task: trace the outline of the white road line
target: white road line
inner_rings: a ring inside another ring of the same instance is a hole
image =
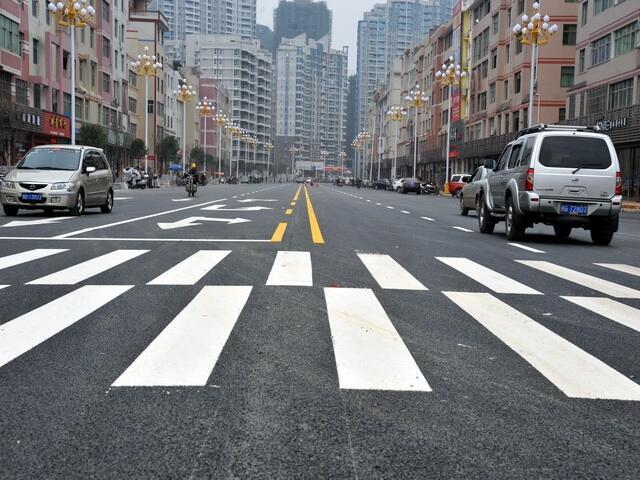
[[[367,203],[371,203],[371,200],[367,199],[366,201]]]
[[[172,199],[173,202],[189,202],[193,200],[193,198],[183,198],[179,199]]]
[[[456,226],[451,227],[460,231],[467,232],[472,232],[474,231],[466,228]]]
[[[312,286],[312,266],[310,252],[286,251],[278,251],[267,281],[265,285],[274,286]]]
[[[608,319],[621,324],[640,333],[640,310],[608,298],[587,297],[563,296],[562,298],[581,307],[589,310]]]
[[[116,222],[83,229],[56,236],[50,238],[57,239],[63,239],[89,232],[91,231],[108,228],[125,224],[136,222],[143,220],[181,211],[203,207],[212,204],[225,201],[227,199],[221,199],[203,203],[160,212],[157,213]]]
[[[381,206],[381,203],[375,203],[375,205],[380,206]]]
[[[429,217],[425,217],[423,216],[419,218],[429,221],[434,221],[434,219]]]
[[[394,207],[392,206],[386,206],[387,209],[394,209]]]
[[[408,211],[403,211],[405,210],[401,211],[401,213],[406,214],[410,214],[410,212]]]
[[[126,262],[143,254],[150,250],[116,250],[109,253],[89,260],[27,283],[29,285],[74,285]]]
[[[450,292],[442,292],[451,300],[475,319],[531,365],[569,397],[576,398],[625,400],[640,401],[640,386],[593,356],[488,293]]]
[[[66,249],[35,249],[6,256],[0,258],[0,270],[35,260],[68,251]]]
[[[47,304],[31,311],[0,326],[0,367],[16,358],[85,317],[124,293],[134,287],[130,285],[120,285],[116,286],[106,285],[95,286],[91,285],[82,287]]]
[[[194,285],[230,253],[230,250],[200,250],[148,283],[148,285]]]
[[[108,237],[76,237],[62,238],[40,237],[0,237],[0,240],[23,240],[46,241],[62,242],[69,241],[87,241],[94,242],[98,241],[117,242],[163,242],[186,243],[270,243],[272,239],[229,239],[195,238],[155,238],[151,237],[147,238]]]
[[[0,285],[0,289],[2,289],[10,287],[10,285]]]
[[[334,288],[324,288],[325,298],[335,356],[340,388],[345,389],[406,391],[430,392],[431,389],[412,356],[381,305],[372,291],[368,289]]]
[[[620,272],[629,274],[637,276],[640,276],[640,268],[633,266],[625,264],[598,263],[595,263],[595,265],[615,270]]]
[[[516,243],[508,243],[508,245],[525,250],[530,252],[543,254],[547,252],[537,249]]]
[[[114,387],[153,386],[205,386],[208,379],[249,297],[252,287],[248,286],[207,286],[189,303],[137,358],[113,384]]]
[[[129,200],[135,198],[133,197],[114,197],[115,200]]]
[[[517,262],[566,280],[617,298],[640,298],[640,291],[605,280],[545,261],[536,261],[516,260]]]
[[[357,255],[382,289],[414,290],[427,290],[427,288],[390,256],[379,254],[370,254],[358,253]]]
[[[477,282],[498,293],[521,294],[528,294],[541,295],[541,293],[519,282],[466,258],[448,257],[435,257],[440,261],[466,275]]]

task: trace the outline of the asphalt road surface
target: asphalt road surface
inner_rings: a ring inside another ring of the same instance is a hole
[[[476,216],[460,217],[455,199],[325,186],[301,188],[292,184],[202,187],[194,200],[181,189],[117,192],[113,214],[90,211],[80,218],[24,212],[16,218],[0,217],[0,478],[260,478],[459,479],[582,478],[638,479],[640,466],[640,214],[623,214],[620,230],[609,247],[592,246],[587,232],[574,232],[568,240],[557,241],[550,226],[533,229],[522,243],[508,243],[501,224],[493,235],[478,234]]]

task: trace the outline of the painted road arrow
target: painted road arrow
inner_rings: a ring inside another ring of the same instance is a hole
[[[70,219],[74,217],[56,217],[52,218],[48,218],[36,220],[18,221],[12,221],[6,224],[2,225],[2,228],[13,227],[30,226],[50,224],[54,224],[58,223],[63,220]]]
[[[241,218],[221,218],[199,217],[190,217],[188,218],[171,223],[158,223],[157,225],[163,230],[189,227],[201,225],[203,224],[200,222],[223,222],[229,224],[237,224],[244,223],[252,221],[247,219]]]
[[[218,204],[202,208],[202,210],[213,211],[252,211],[269,210],[273,209],[269,207],[255,206],[248,207],[232,208],[226,208],[225,209],[226,205]]]

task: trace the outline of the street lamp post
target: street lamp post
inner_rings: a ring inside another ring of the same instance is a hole
[[[214,116],[215,108],[212,102],[207,99],[207,97],[203,97],[205,98],[197,104],[196,108],[203,119],[204,135],[203,149],[204,155],[204,162],[203,168],[206,174],[208,174],[207,169],[207,117]]]
[[[162,64],[157,61],[156,55],[149,55],[149,47],[145,46],[143,54],[138,54],[136,61],[131,62],[131,67],[136,71],[138,75],[144,78],[145,86],[145,129],[144,133],[145,155],[145,172],[148,172],[148,127],[149,123],[148,116],[148,100],[149,95],[148,90],[148,81],[150,77],[155,77],[157,73],[157,70],[162,68]]]
[[[535,79],[537,75],[537,48],[548,43],[551,37],[559,28],[556,24],[550,25],[550,16],[540,13],[540,2],[534,2],[532,6],[535,13],[529,18],[526,14],[522,16],[522,24],[518,23],[513,27],[513,31],[516,38],[522,45],[531,45],[531,63],[529,93],[529,97],[528,116],[527,120],[528,126],[532,126],[533,112],[534,86]]]
[[[392,170],[392,179],[395,179],[397,172],[397,149],[399,138],[399,123],[407,114],[407,110],[398,105],[395,105],[390,107],[386,114],[389,119],[395,123],[395,137],[394,154],[394,158]]]
[[[289,150],[289,151],[291,155],[291,169],[292,177],[296,178],[295,177],[295,173],[294,171],[295,165],[295,154],[296,154],[298,150],[295,146],[296,145],[292,145]]]
[[[448,86],[449,102],[447,128],[446,154],[445,165],[445,193],[449,193],[449,174],[450,152],[450,136],[451,126],[452,104],[452,86],[459,83],[461,79],[466,77],[466,72],[461,70],[460,64],[454,64],[454,57],[450,56],[445,64],[442,65],[442,70],[436,71],[436,76],[440,81],[442,85]]]
[[[235,133],[236,125],[232,119],[228,119],[225,129],[229,135],[229,177],[233,177],[233,169],[232,171],[233,163],[233,140]]]
[[[371,134],[365,130],[360,132],[358,136],[360,140],[362,152],[362,179],[366,181],[367,171],[367,167],[366,163],[367,159],[367,148],[371,139]],[[372,162],[372,157],[371,160]]]
[[[214,118],[216,124],[218,128],[218,170],[217,175],[222,175],[222,133],[223,127],[227,124],[229,120],[225,113],[218,112]]]
[[[329,154],[329,152],[328,151],[323,149],[323,150],[320,151],[321,159],[322,157],[323,167],[323,178],[326,177],[325,170],[326,172],[326,158]],[[317,178],[317,173],[316,176]]]
[[[361,142],[358,134],[358,137],[357,135],[352,142],[352,148],[354,149],[355,155],[355,162],[353,166],[352,177],[355,180],[357,177],[359,162],[359,155],[361,147]]]
[[[415,109],[414,134],[414,149],[413,172],[413,178],[415,178],[417,173],[418,134],[418,119],[419,109],[423,107],[429,99],[425,92],[421,90],[420,86],[416,84],[416,85],[405,98],[409,105],[411,107]]]
[[[264,147],[267,152],[267,181],[270,177],[270,161],[271,151],[273,148],[273,144],[272,146],[271,142],[266,142],[268,143],[263,144]]]
[[[346,159],[347,155],[344,151],[341,151],[338,156],[341,162],[341,176],[344,176],[344,160]]]
[[[182,83],[178,89],[174,91],[174,94],[177,98],[177,100],[183,102],[183,120],[182,157],[182,162],[183,172],[187,171],[186,170],[186,125],[187,121],[186,112],[186,106],[187,102],[195,99],[196,93],[192,86],[186,84],[186,80],[183,80]]]
[[[64,0],[56,3],[52,2],[48,4],[48,10],[53,13],[56,18],[58,24],[64,27],[70,26],[71,60],[71,144],[76,145],[76,124],[75,126],[76,113],[75,106],[76,102],[75,91],[76,87],[75,62],[75,28],[84,28],[89,20],[95,15],[95,11],[94,7],[90,5],[86,5],[87,0]]]

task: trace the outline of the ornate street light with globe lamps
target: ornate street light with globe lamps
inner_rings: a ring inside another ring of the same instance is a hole
[[[196,93],[192,86],[186,84],[186,80],[182,80],[180,87],[176,90],[174,90],[174,95],[176,96],[177,100],[183,102],[183,127],[182,150],[182,162],[183,172],[187,171],[186,170],[186,125],[187,121],[186,112],[186,106],[187,102],[195,100]]]
[[[237,132],[238,127],[235,121],[229,118],[225,127],[226,132],[229,136],[229,177],[233,177],[233,139],[236,135],[236,130]]]
[[[137,54],[137,60],[131,62],[131,66],[136,72],[140,76],[144,77],[145,85],[145,129],[144,133],[145,153],[145,172],[148,171],[148,131],[149,126],[148,115],[148,99],[149,95],[148,90],[148,78],[157,76],[157,70],[162,68],[162,64],[157,61],[156,55],[149,55],[149,46],[145,46],[143,54]]]
[[[341,162],[341,176],[344,176],[344,161],[347,157],[347,156],[346,152],[342,151],[341,151],[338,156]]]
[[[203,168],[206,174],[207,172],[207,117],[214,116],[215,108],[214,104],[205,97],[204,97],[202,101],[198,102],[196,109],[199,113],[203,119],[204,139],[203,145],[204,159],[204,163]]]
[[[270,143],[272,142],[268,142],[263,144],[264,149],[267,151],[267,181],[270,177],[270,160],[271,150],[275,147]]]
[[[404,99],[408,102],[408,106],[415,109],[414,136],[414,149],[413,172],[413,178],[416,178],[418,145],[417,141],[418,119],[419,109],[424,107],[429,98],[417,83],[416,85]]]
[[[222,130],[229,121],[228,117],[223,112],[218,112],[214,117],[214,121],[218,128],[218,170],[217,175],[222,175]]]
[[[535,13],[530,18],[526,14],[522,16],[522,24],[518,23],[513,28],[513,32],[517,40],[522,44],[531,46],[531,63],[529,93],[528,117],[527,119],[528,127],[532,125],[533,113],[534,85],[535,79],[537,75],[537,48],[548,43],[551,37],[559,28],[556,24],[550,25],[550,16],[540,13],[540,3],[534,2],[532,6]]]
[[[362,180],[366,180],[367,173],[366,164],[367,160],[366,158],[367,150],[370,141],[372,137],[370,132],[363,130],[358,135],[361,143],[362,155]],[[370,160],[372,163],[372,158]]]
[[[295,155],[299,150],[294,146],[296,145],[292,145],[289,150],[289,151],[291,155],[291,167],[292,177],[295,177]]]
[[[449,179],[450,145],[451,116],[452,114],[452,86],[460,83],[461,79],[466,78],[466,72],[461,70],[461,66],[454,63],[454,57],[450,56],[445,64],[442,65],[442,70],[436,72],[436,76],[444,86],[448,86],[449,102],[447,126],[447,134],[445,168],[445,193],[449,193]]]
[[[48,4],[48,10],[53,13],[59,25],[65,27],[70,27],[71,59],[71,144],[76,145],[76,127],[75,123],[76,113],[75,107],[76,101],[75,92],[76,86],[75,63],[75,28],[84,28],[89,20],[95,15],[95,10],[93,6],[87,4],[87,0],[63,0],[65,1],[52,2]]]
[[[393,121],[396,127],[395,132],[394,158],[392,170],[392,179],[395,179],[396,175],[397,161],[397,147],[399,139],[399,124],[402,119],[407,115],[408,111],[399,105],[395,105],[390,107],[386,114],[389,120]]]

